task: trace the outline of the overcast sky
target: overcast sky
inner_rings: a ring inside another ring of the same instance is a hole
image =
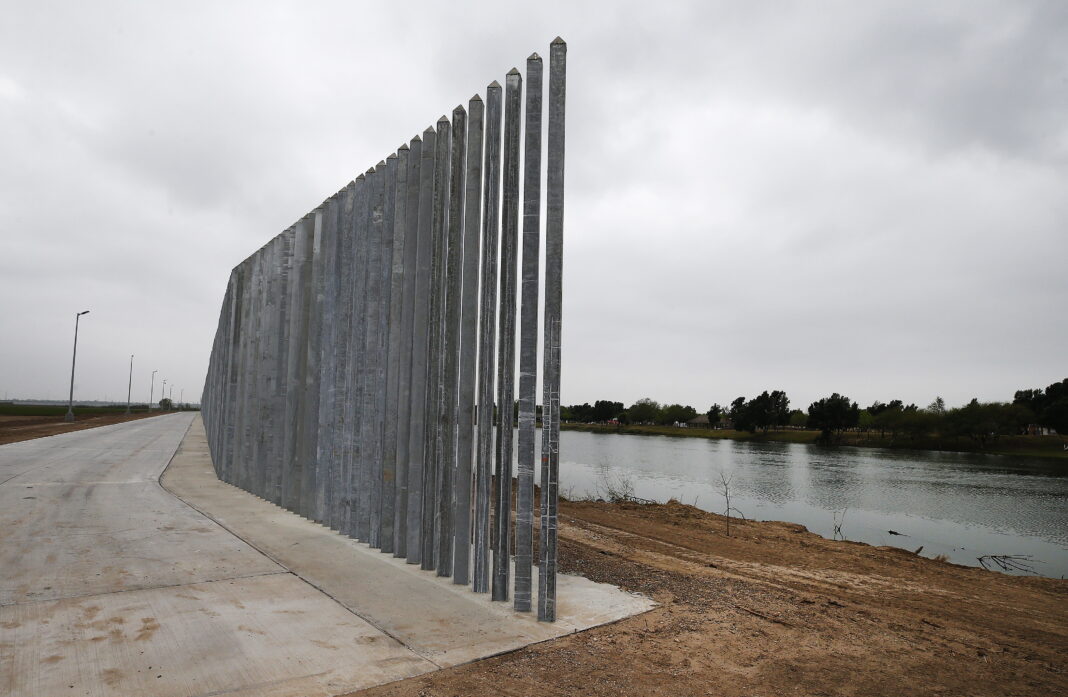
[[[563,394],[564,403],[610,398],[630,403],[641,396],[704,407],[768,389],[785,389],[797,408],[836,390],[859,401],[1006,400],[1017,388],[1046,386],[1068,373],[1068,2],[693,2],[515,3],[8,2],[0,23],[0,394],[14,398],[66,398],[75,311],[91,309],[81,324],[76,399],[125,399],[129,354],[135,354],[134,399],[147,400],[152,369],[190,401],[198,400],[229,269],[350,180],[472,95],[560,35],[569,43]]]

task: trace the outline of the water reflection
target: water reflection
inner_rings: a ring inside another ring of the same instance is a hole
[[[636,496],[663,501],[672,498],[718,513],[725,508],[720,473],[731,478],[731,501],[749,518],[797,522],[828,538],[833,534],[835,512],[846,515],[842,530],[847,539],[914,550],[922,545],[924,557],[945,554],[956,563],[977,565],[976,557],[986,554],[1029,554],[1043,562],[1035,568],[1049,577],[1068,576],[1068,470],[1063,463],[1036,458],[919,451],[888,451],[860,448],[830,448],[797,444],[757,443],[678,437],[634,436],[566,431],[561,434],[561,492],[575,496],[594,495],[604,488],[604,471],[617,481],[631,480]]]

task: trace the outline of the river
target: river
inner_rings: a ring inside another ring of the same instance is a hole
[[[750,519],[796,522],[825,537],[834,537],[836,516],[844,539],[914,550],[922,546],[922,556],[933,557],[942,554],[955,563],[978,567],[977,558],[986,555],[1026,555],[1036,574],[1068,578],[1068,467],[1065,462],[1038,458],[959,453],[748,442],[687,437],[643,436],[565,431],[561,433],[560,494],[575,498],[603,495],[607,484],[631,483],[633,495],[662,502],[672,498],[720,514],[726,507],[720,474],[730,480],[731,505]]]

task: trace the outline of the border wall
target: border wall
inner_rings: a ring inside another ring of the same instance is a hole
[[[547,93],[543,85],[543,61],[536,53],[527,60],[525,76],[515,69],[469,101],[361,174],[233,269],[224,297],[202,400],[202,414],[218,478],[389,554],[528,612],[534,599],[534,520],[538,515],[537,618],[555,621],[564,170],[566,44],[558,38],[550,45]],[[540,446],[537,440],[539,367],[541,379]],[[540,498],[534,495],[540,450]],[[546,183],[542,192],[542,150]]]

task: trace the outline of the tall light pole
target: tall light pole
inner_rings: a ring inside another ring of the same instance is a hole
[[[161,390],[161,403],[166,391],[166,383],[168,382],[164,378],[163,383]],[[162,404],[160,408],[162,409]]]
[[[133,359],[135,355],[131,354],[130,359],[130,366],[128,388],[128,397],[126,411],[126,415],[130,415],[130,405],[132,390],[132,377]]]
[[[68,411],[65,417],[65,421],[70,422],[74,421],[74,416],[72,408],[73,404],[73,390],[75,371],[76,359],[77,339],[80,316],[90,313],[86,310],[76,314],[76,323],[74,339],[74,345],[72,359],[72,366],[70,387]]]
[[[153,400],[154,394],[154,377],[158,370],[152,370],[151,376],[150,393],[150,398],[148,404],[148,408],[151,412]]]
[[[184,406],[184,388],[182,388],[180,392],[180,399],[179,404],[183,404]]]

